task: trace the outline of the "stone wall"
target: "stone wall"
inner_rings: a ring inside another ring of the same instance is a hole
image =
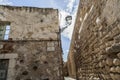
[[[44,39],[42,40],[47,40],[51,39],[56,40],[58,37],[56,33],[60,32],[59,31],[59,29],[58,25],[59,27],[58,16],[58,10],[49,8],[41,9],[43,8],[27,7],[21,7],[5,6],[0,6],[0,21],[5,21],[10,22],[11,29],[10,32],[10,38],[13,38],[15,40],[39,40]]]
[[[40,42],[36,41],[16,41],[18,42],[10,41],[6,41],[4,42],[0,42],[0,45],[4,47],[1,47],[0,51],[0,55],[3,54],[9,54],[13,53],[18,54],[18,57],[14,60],[16,61],[14,67],[15,72],[13,73],[16,74],[12,76],[12,80],[47,80],[47,77],[50,80],[61,80],[62,76],[61,78],[62,73],[61,70],[62,72],[61,60],[61,56],[60,52],[61,54],[60,42],[58,41],[38,41]],[[8,80],[10,80],[9,78]],[[4,57],[3,58],[4,60]]]
[[[72,53],[75,57],[75,61],[74,59],[76,66],[77,80],[119,80],[120,78],[120,12],[120,0],[80,0],[80,4],[75,26],[73,36],[71,48],[73,49],[71,55]]]
[[[22,7],[4,6],[0,6],[0,25],[5,24],[10,24],[10,35],[8,40],[0,40],[0,59],[5,60],[9,60],[7,76],[7,80],[63,80],[63,74],[62,69],[63,71],[62,58],[62,52],[60,36],[58,18],[58,11],[54,9],[45,9],[29,7]],[[0,78],[1,80],[1,75]]]

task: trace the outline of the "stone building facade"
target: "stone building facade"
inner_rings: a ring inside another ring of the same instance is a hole
[[[120,0],[80,0],[79,11],[78,9],[77,17],[75,25],[72,39],[71,44],[69,55],[74,55],[74,57],[69,56],[68,59],[68,66],[74,66],[71,64],[75,64],[74,68],[75,67],[77,69],[71,68],[70,69],[76,72],[76,76],[77,80],[120,80]]]
[[[0,80],[63,80],[62,65],[62,53],[61,44],[59,27],[58,14],[58,10],[49,8],[41,9],[43,8],[28,7],[2,6],[1,4],[0,9]],[[9,26],[8,30],[7,32],[7,26]]]

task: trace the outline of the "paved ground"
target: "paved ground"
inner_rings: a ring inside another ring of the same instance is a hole
[[[77,79],[73,79],[69,77],[65,77],[65,80],[75,80]]]

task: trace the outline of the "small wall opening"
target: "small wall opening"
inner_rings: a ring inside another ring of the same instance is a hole
[[[8,40],[9,39],[10,27],[10,23],[6,22],[0,22],[0,40]]]

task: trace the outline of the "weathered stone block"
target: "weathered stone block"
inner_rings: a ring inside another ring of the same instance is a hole
[[[120,65],[120,60],[116,58],[116,59],[113,60],[113,64],[116,65]]]
[[[47,47],[47,51],[55,51],[55,47]]]
[[[116,68],[115,67],[111,67],[110,70],[110,72],[116,72]]]
[[[13,68],[11,69],[12,68],[8,69],[8,76],[6,77],[10,78],[14,78],[15,74],[15,70]]]
[[[114,65],[113,64],[113,60],[111,58],[107,58],[106,60],[106,64],[110,66]]]
[[[103,67],[104,65],[103,66],[102,62],[99,62],[99,67]]]
[[[49,42],[48,41],[47,46],[51,47],[49,46],[53,47],[54,46],[54,42]]]
[[[9,64],[8,68],[14,69],[16,64],[16,60],[14,59],[9,59]]]
[[[120,60],[120,53],[117,54],[117,55]]]
[[[113,44],[112,47],[110,47],[106,48],[106,52],[109,53],[116,53],[120,52],[120,44]]]
[[[116,69],[116,72],[120,74],[120,66],[118,66],[114,69]]]
[[[120,42],[120,34],[115,37],[114,38],[114,39],[116,43]]]
[[[4,48],[3,47],[3,45],[0,45],[0,49]]]
[[[14,54],[13,52],[13,54],[11,53],[9,54],[5,54],[4,57],[6,59],[10,59],[19,57],[18,56],[18,54]]]

